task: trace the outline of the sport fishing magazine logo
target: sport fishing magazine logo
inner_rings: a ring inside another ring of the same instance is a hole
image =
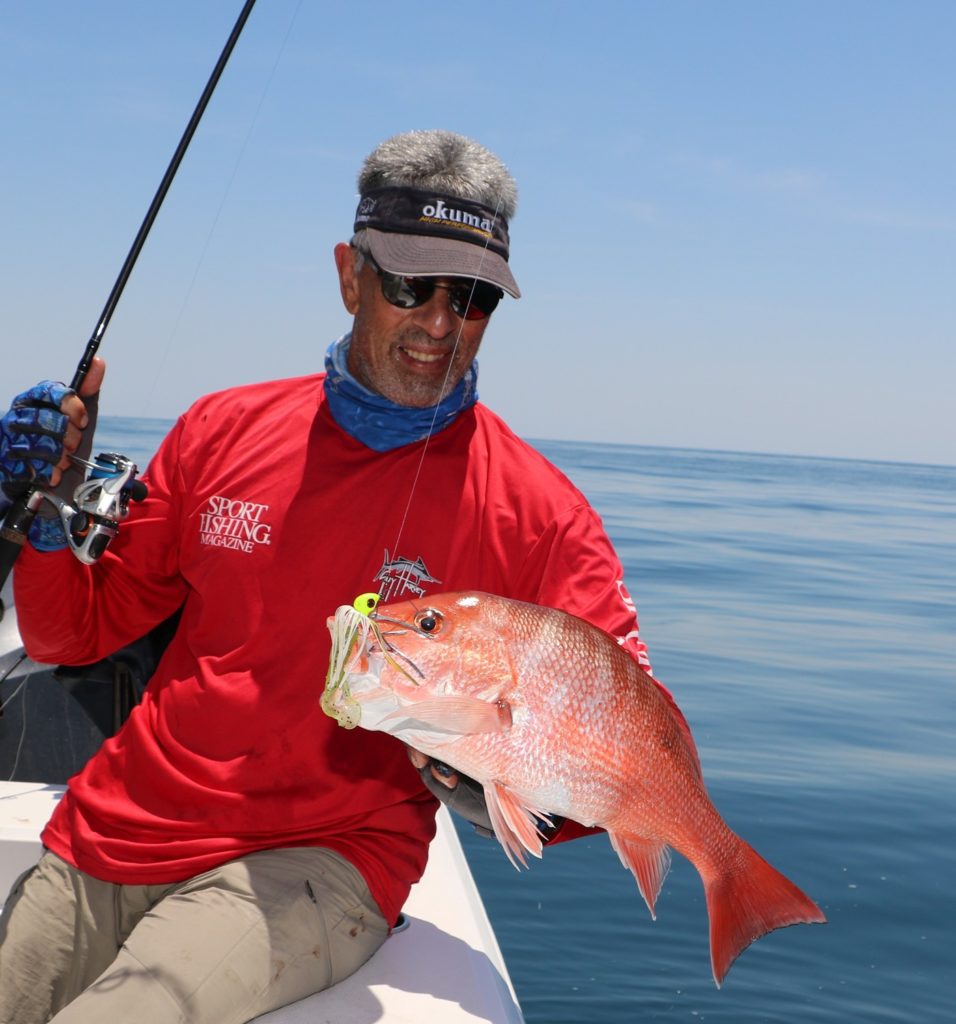
[[[209,499],[207,511],[200,513],[200,540],[202,544],[250,553],[258,546],[271,544],[271,524],[263,521],[263,514],[269,510],[269,505],[221,496],[214,496]]]

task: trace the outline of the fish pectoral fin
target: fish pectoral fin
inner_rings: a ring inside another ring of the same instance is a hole
[[[650,911],[652,918],[656,920],[655,903],[670,867],[671,859],[670,849],[663,842],[648,839],[631,834],[609,832],[609,838],[612,846],[626,868],[634,874],[641,893]]]
[[[484,785],[484,793],[492,827],[508,858],[517,870],[521,866],[527,867],[525,851],[540,859],[543,843],[543,837],[538,826],[539,821],[550,823],[547,814],[523,804],[514,793],[499,783],[489,782]]]
[[[505,701],[491,702],[465,696],[446,696],[420,701],[397,709],[384,717],[381,724],[391,733],[407,729],[424,729],[428,731],[464,735],[504,731],[510,728],[512,722],[510,706]]]

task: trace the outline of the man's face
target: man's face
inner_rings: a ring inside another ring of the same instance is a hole
[[[477,354],[488,319],[464,320],[451,311],[447,290],[439,287],[427,301],[415,308],[405,309],[393,306],[383,296],[379,277],[367,261],[356,271],[356,253],[349,245],[342,243],[334,249],[343,301],[354,319],[349,355],[349,370],[363,385],[400,405],[419,408],[434,405],[454,389]]]

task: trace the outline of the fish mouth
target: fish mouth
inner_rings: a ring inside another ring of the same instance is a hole
[[[393,643],[392,638],[415,630],[415,626],[399,620],[362,614],[350,606],[343,605],[326,621],[332,636],[332,647],[325,685],[320,702],[323,711],[346,728],[354,728],[362,723],[362,704],[375,694],[384,692],[380,679],[383,668],[387,663],[417,687],[425,680],[425,672]],[[382,629],[383,623],[399,628]]]

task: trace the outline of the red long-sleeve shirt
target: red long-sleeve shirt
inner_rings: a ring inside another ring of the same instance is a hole
[[[124,726],[73,779],[42,838],[48,848],[95,877],[119,883],[152,884],[181,880],[257,849],[319,844],[338,851],[360,869],[386,918],[394,922],[412,883],[421,877],[434,827],[434,806],[398,742],[382,733],[343,730],[318,707],[330,646],[326,617],[361,592],[378,589],[388,601],[444,591],[478,589],[565,609],[616,635],[646,665],[633,606],[623,586],[621,567],[596,513],[566,478],[479,403],[432,439],[422,461],[422,442],[384,453],[373,452],[337,427],[324,401],[321,375],[233,389],[201,399],[176,424],[148,468],[149,499],[134,507],[118,538],[97,566],[88,569],[66,552],[25,552],[16,567],[16,603],[25,647],[36,661],[76,664],[93,663],[149,630],[184,603],[182,621],[143,697]]]

